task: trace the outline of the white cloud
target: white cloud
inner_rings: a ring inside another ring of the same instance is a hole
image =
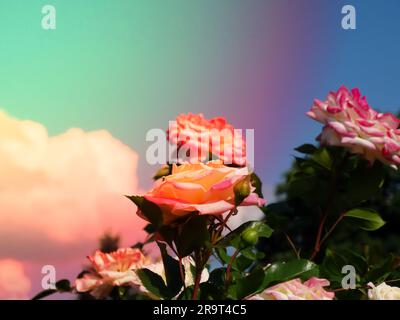
[[[22,263],[15,260],[9,259],[0,260],[0,300],[5,299],[28,299],[28,293],[31,287],[31,283],[28,277],[26,276],[23,265]]]
[[[61,135],[49,137],[46,128],[40,124],[32,121],[23,121],[15,119],[0,111],[0,257],[11,257],[26,261],[44,261],[48,263],[54,260],[88,254],[97,244],[98,237],[107,229],[122,233],[124,240],[133,242],[140,239],[143,234],[140,231],[144,224],[135,214],[135,206],[126,199],[123,194],[138,193],[138,181],[136,172],[138,157],[134,151],[113,137],[105,130],[86,132],[80,129],[71,129]]]

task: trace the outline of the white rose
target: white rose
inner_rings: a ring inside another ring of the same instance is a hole
[[[388,285],[384,282],[377,286],[374,286],[374,284],[370,282],[368,285],[370,288],[368,291],[368,296],[370,300],[400,300],[400,288],[396,287],[393,287]]]

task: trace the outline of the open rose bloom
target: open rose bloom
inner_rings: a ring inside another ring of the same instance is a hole
[[[299,278],[295,279],[276,285],[265,290],[261,293],[251,298],[251,299],[256,300],[332,300],[334,297],[334,293],[326,291],[324,287],[330,284],[328,280],[313,277],[303,283],[301,281]]]
[[[400,130],[397,129],[400,121],[391,113],[379,113],[371,108],[368,104],[365,97],[362,97],[358,89],[349,90],[343,86],[336,92],[330,92],[327,97],[326,101],[315,100],[311,109],[307,114],[312,118],[324,124],[323,131],[317,139],[322,143],[327,145],[342,146],[348,148],[351,152],[363,155],[368,161],[372,163],[377,159],[396,168],[400,163]]]
[[[236,129],[231,125],[222,117],[218,117],[208,120],[204,118],[203,114],[190,114],[182,114],[177,117],[176,122],[173,122],[168,131],[168,140],[172,143],[185,150],[185,160],[192,163],[203,162],[211,160],[210,155],[211,153],[225,164],[233,164],[239,166],[246,166],[246,145],[241,130]],[[186,157],[186,152],[190,153],[187,160]]]
[[[89,256],[88,258],[92,265],[92,269],[90,273],[86,273],[82,278],[76,279],[75,283],[75,287],[78,292],[89,292],[95,297],[99,299],[106,297],[111,291],[114,286],[135,285],[140,287],[140,282],[135,270],[143,267],[148,261],[139,249],[126,248],[122,248],[110,253],[104,253],[99,250],[97,250],[93,256]]]
[[[368,291],[368,296],[370,300],[400,300],[400,288],[391,286],[388,285],[384,282],[377,286],[370,282],[368,285],[370,288]]]
[[[193,212],[197,212],[200,214],[219,215],[227,212],[235,208],[235,198],[234,189],[235,185],[245,179],[249,177],[249,170],[245,167],[240,168],[228,167],[223,165],[221,161],[212,161],[205,164],[201,163],[193,164],[187,163],[179,166],[173,165],[172,174],[156,181],[153,189],[144,195],[147,200],[154,203],[160,207],[163,213],[164,223],[168,224],[177,218],[184,216]],[[251,186],[251,191],[241,204],[241,206],[250,206],[252,205],[261,206],[266,202],[254,192],[255,188]],[[139,209],[138,214],[142,216]]]

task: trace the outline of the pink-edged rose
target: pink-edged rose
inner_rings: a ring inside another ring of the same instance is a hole
[[[164,177],[156,181],[153,189],[144,195],[147,200],[154,203],[160,207],[163,213],[164,223],[168,224],[177,218],[184,216],[193,212],[197,212],[200,214],[219,215],[235,208],[235,199],[234,186],[248,178],[250,173],[247,167],[238,168],[230,167],[223,165],[221,161],[211,161],[207,163],[199,163],[193,164],[187,163],[179,166],[174,165],[172,169],[172,174]],[[240,206],[249,206],[253,205],[260,206],[264,205],[265,201],[254,192],[255,188],[251,186],[250,193],[243,201]],[[138,214],[143,217],[142,213],[138,209]]]
[[[334,293],[325,290],[324,287],[329,286],[330,284],[329,280],[313,277],[303,283],[299,278],[294,279],[289,281],[278,284],[272,287],[268,288],[261,293],[254,296],[250,299],[257,300],[332,300],[334,297]]]
[[[228,123],[224,117],[217,117],[209,120],[204,118],[203,114],[190,114],[182,114],[177,117],[175,123],[168,129],[168,140],[179,147],[185,147],[185,149],[190,150],[189,161],[193,163],[211,160],[209,157],[210,153],[213,154],[225,164],[232,164],[240,166],[246,165],[246,145],[241,130],[235,130],[233,126]]]
[[[353,153],[362,154],[371,164],[377,159],[396,168],[400,163],[400,130],[397,130],[400,120],[390,113],[380,113],[372,109],[365,99],[357,88],[350,90],[343,86],[336,92],[330,92],[325,101],[315,100],[311,109],[307,114],[312,118],[324,124],[325,125],[322,132],[317,139],[322,143],[328,145],[343,146],[349,149]]]
[[[125,248],[121,248],[116,251],[109,253],[104,253],[97,249],[93,256],[89,256],[88,258],[92,265],[92,268],[90,272],[83,275],[83,277],[75,280],[75,287],[77,292],[89,292],[95,297],[99,299],[105,298],[110,292],[114,286],[135,285],[140,286],[140,282],[135,270],[142,268],[143,265],[147,263],[147,260],[143,254],[139,249]]]

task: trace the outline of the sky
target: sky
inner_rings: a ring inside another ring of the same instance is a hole
[[[157,168],[148,164],[144,155],[149,144],[145,138],[149,129],[164,128],[180,113],[203,113],[206,117],[223,116],[238,129],[255,129],[255,170],[263,180],[268,200],[272,200],[273,188],[290,165],[295,146],[314,141],[320,130],[320,125],[305,116],[315,98],[324,99],[327,93],[343,85],[360,88],[372,106],[383,111],[397,112],[400,108],[400,64],[399,21],[400,2],[393,0],[336,0],[251,0],[189,1],[79,0],[2,0],[0,4],[0,111],[0,162],[3,166],[0,170],[0,238],[12,240],[0,242],[0,275],[2,262],[6,271],[11,263],[22,264],[31,281],[29,294],[38,290],[41,266],[46,263],[55,264],[62,275],[71,276],[71,265],[79,269],[85,253],[95,246],[96,237],[108,225],[123,234],[126,242],[136,240],[128,228],[132,222],[132,230],[140,230],[140,223],[127,203],[118,198],[120,194],[140,192],[151,186],[151,176]],[[356,8],[356,30],[344,30],[341,26],[341,9],[348,3]],[[42,7],[51,3],[56,9],[56,30],[45,30],[41,27]],[[19,196],[22,190],[27,194],[27,204],[21,205]],[[9,141],[18,141],[20,149],[9,148]],[[110,220],[110,211],[119,211]],[[28,288],[25,278],[21,288]]]

